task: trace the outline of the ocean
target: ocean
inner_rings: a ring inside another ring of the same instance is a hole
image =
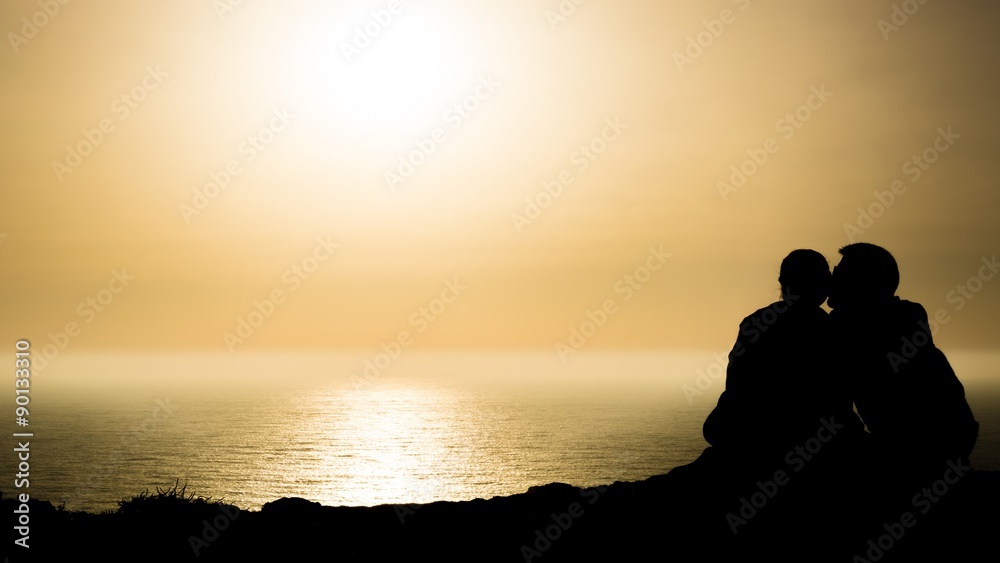
[[[524,492],[532,486],[555,482],[587,486],[648,478],[694,460],[706,446],[700,428],[724,387],[724,355],[717,352],[665,353],[582,353],[563,362],[553,353],[520,352],[412,353],[368,370],[364,354],[174,355],[66,355],[33,374],[29,428],[11,426],[12,432],[31,431],[29,488],[14,489],[16,438],[0,461],[0,472],[8,476],[3,494],[26,492],[73,510],[99,511],[117,508],[117,501],[147,491],[186,485],[186,492],[256,510],[272,499],[295,496],[330,505],[368,505],[487,498]],[[982,431],[972,461],[977,468],[1000,470],[1000,387],[995,376],[1000,354],[964,352],[948,354],[963,382]]]

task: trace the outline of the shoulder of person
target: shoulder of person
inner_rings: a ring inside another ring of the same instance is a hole
[[[777,301],[766,306],[760,308],[745,317],[740,324],[752,323],[756,319],[773,318],[773,316],[787,310],[788,306],[784,301]]]
[[[912,319],[916,321],[927,321],[928,315],[925,308],[919,303],[897,298],[896,299],[895,307],[899,316]]]

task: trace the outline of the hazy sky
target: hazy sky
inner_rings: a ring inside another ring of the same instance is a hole
[[[2,96],[0,230],[2,341],[30,338],[37,348],[59,338],[74,350],[244,351],[301,348],[373,350],[404,332],[414,347],[553,349],[591,316],[603,325],[581,344],[589,349],[728,347],[743,316],[777,298],[777,264],[792,248],[816,248],[836,264],[837,249],[853,239],[883,244],[897,256],[902,272],[901,295],[949,315],[937,338],[942,347],[994,347],[1000,336],[1000,283],[986,266],[1000,249],[998,61],[1000,5],[986,1],[622,1],[383,1],[193,0],[170,2],[15,2],[0,4]],[[62,339],[67,323],[76,323],[76,333]]]

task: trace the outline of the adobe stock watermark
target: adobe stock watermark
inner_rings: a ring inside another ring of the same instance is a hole
[[[918,321],[918,330],[911,335],[902,337],[898,351],[890,351],[886,356],[894,372],[898,373],[901,367],[917,356],[921,349],[929,345],[941,327],[949,323],[953,317],[946,308],[938,308],[933,315],[928,317],[928,322]],[[976,294],[983,290],[986,283],[994,278],[1000,270],[1000,262],[995,254],[990,257],[983,256],[976,275],[971,276],[963,283],[958,284],[946,294],[945,301],[953,305],[951,313],[955,313],[964,309],[969,301],[975,298]]]
[[[38,33],[50,23],[60,12],[63,6],[67,5],[70,0],[38,0],[37,4],[40,9],[28,16],[21,17],[21,27],[17,30],[21,33],[8,32],[7,37],[14,53],[18,54],[23,46],[27,45],[30,40],[36,37]]]
[[[254,161],[260,153],[273,143],[279,134],[285,130],[295,117],[284,105],[283,107],[272,109],[272,114],[267,125],[261,127],[242,142],[237,149],[238,158],[232,158],[219,170],[209,173],[209,181],[199,188],[194,189],[190,203],[180,203],[178,208],[182,218],[186,223],[190,224],[192,219],[200,214],[230,186],[234,179],[244,172],[244,166]]]
[[[725,516],[733,534],[737,535],[740,526],[745,526],[776,497],[781,488],[787,485],[791,480],[792,475],[799,472],[822,450],[823,446],[835,438],[839,430],[843,429],[844,425],[835,422],[835,416],[828,420],[822,417],[815,436],[806,440],[804,444],[798,445],[787,452],[784,460],[792,472],[781,469],[776,470],[771,480],[756,483],[757,490],[749,495],[740,498],[740,507],[734,512],[728,512]]]
[[[395,193],[398,187],[415,174],[429,159],[448,138],[449,134],[454,135],[486,101],[490,100],[502,84],[489,75],[479,78],[479,82],[464,98],[447,109],[443,115],[444,125],[434,128],[429,134],[414,141],[415,148],[406,154],[399,156],[394,170],[386,170],[384,177],[391,192]]]
[[[722,181],[716,182],[716,187],[724,202],[746,184],[747,180],[759,171],[769,160],[770,156],[779,151],[782,145],[773,137],[769,137],[763,141],[760,147],[752,147],[746,151],[749,158],[738,164],[730,167],[731,173],[728,179],[729,183]],[[824,83],[818,87],[814,85],[810,87],[810,94],[804,103],[800,105],[792,112],[787,113],[775,123],[775,131],[781,134],[785,141],[790,140],[814,115],[816,111],[820,111],[835,93],[827,90]]]
[[[554,30],[560,25],[568,21],[568,19],[577,13],[578,8],[586,4],[588,0],[559,0],[558,4],[551,8],[546,10],[544,14],[552,30]]]
[[[854,223],[844,223],[843,227],[845,234],[850,242],[855,242],[857,238],[873,227],[877,219],[881,218],[894,204],[899,196],[905,195],[909,187],[900,179],[895,179],[889,185],[888,190],[874,192],[874,201],[864,207],[857,207],[858,216]],[[948,125],[947,129],[943,127],[937,129],[937,135],[929,146],[919,153],[914,155],[902,165],[901,171],[912,183],[916,183],[927,170],[940,159],[941,154],[947,152],[962,135],[953,132],[952,127]]]
[[[220,22],[224,21],[225,17],[235,11],[235,9],[243,5],[245,0],[213,0],[212,7],[215,11],[218,17]]]
[[[533,559],[539,558],[552,548],[555,542],[562,538],[564,533],[568,532],[576,520],[585,515],[585,507],[595,504],[599,499],[600,495],[607,491],[607,486],[599,486],[579,490],[586,504],[582,502],[574,502],[569,504],[565,512],[550,514],[551,523],[534,531],[533,541],[531,545],[522,544],[520,551],[526,562],[530,563]]]
[[[190,546],[195,556],[200,557],[202,550],[208,547],[219,538],[222,532],[228,529],[233,522],[239,518],[242,512],[238,507],[223,504],[219,506],[219,513],[210,520],[206,519],[202,520],[202,530],[199,536],[189,535],[188,540]]]
[[[535,195],[525,198],[525,205],[523,213],[511,213],[511,221],[516,231],[521,234],[524,228],[533,224],[552,203],[562,195],[565,189],[574,183],[578,176],[590,168],[591,164],[608,151],[611,145],[620,139],[622,133],[630,127],[618,117],[605,119],[605,126],[600,133],[584,144],[580,145],[578,149],[572,153],[569,159],[571,166],[560,171],[553,180],[543,182],[542,187]]]
[[[878,28],[885,41],[890,40],[890,34],[899,31],[900,28],[910,21],[910,17],[914,15],[922,5],[926,4],[927,0],[905,0],[900,4],[893,4],[891,12],[888,20],[883,19],[879,19],[877,23]]]
[[[287,289],[276,288],[269,292],[263,300],[254,300],[250,310],[245,316],[241,315],[235,319],[235,328],[233,332],[225,332],[222,337],[225,344],[230,353],[235,353],[236,347],[244,344],[267,320],[271,318],[279,307],[286,303],[288,295],[297,292],[308,279],[318,272],[321,266],[332,257],[334,252],[340,248],[340,244],[332,241],[332,235],[316,238],[316,244],[311,253],[285,270],[280,277],[282,283]]]
[[[566,342],[560,341],[555,344],[555,350],[562,362],[566,363],[569,355],[574,354],[585,345],[588,340],[596,334],[599,329],[606,325],[608,320],[619,311],[619,304],[616,298],[606,298],[598,308],[585,311],[585,319],[577,326],[569,327],[569,336]],[[625,275],[614,284],[613,288],[615,295],[622,295],[621,302],[625,303],[632,299],[637,291],[650,281],[654,274],[660,270],[672,254],[663,252],[662,244],[658,247],[650,247],[648,256],[645,261],[631,272]]]
[[[83,498],[92,492],[115,475],[124,458],[138,451],[140,445],[159,429],[175,414],[177,407],[171,403],[170,398],[156,399],[150,414],[137,425],[129,428],[123,437],[118,448],[101,463],[97,467],[88,477],[79,482],[74,492],[75,498]],[[62,498],[62,502],[71,502],[73,498]]]
[[[342,41],[340,47],[347,63],[352,64],[353,58],[361,54],[393,22],[395,17],[403,10],[399,0],[389,0],[383,8],[370,12],[370,19],[363,24],[355,27],[355,32],[351,41]]]
[[[736,15],[731,9],[724,9],[720,13],[718,18],[709,20],[708,19],[701,21],[704,29],[693,36],[687,36],[684,51],[675,50],[672,54],[672,58],[679,72],[683,72],[685,65],[693,64],[724,32],[728,26],[736,22]],[[733,4],[736,4],[741,12],[746,10],[750,6],[751,0],[731,0]]]
[[[51,167],[57,179],[61,183],[65,175],[74,171],[82,164],[84,159],[93,153],[116,129],[117,123],[110,117],[105,117],[98,121],[94,128],[84,128],[81,133],[83,139],[72,145],[65,145],[66,153],[64,160],[55,160],[51,162]],[[110,104],[110,111],[119,123],[124,121],[149,97],[150,93],[158,88],[169,74],[161,69],[159,65],[146,67],[146,72],[142,79],[132,88],[113,99]]]
[[[910,511],[903,511],[895,522],[883,523],[882,529],[886,532],[875,538],[869,539],[866,544],[867,548],[863,555],[855,555],[852,559],[852,563],[874,563],[879,561],[902,540],[909,530],[917,524],[917,515]],[[972,467],[963,464],[961,460],[947,461],[947,468],[940,479],[935,480],[930,486],[924,487],[911,498],[911,505],[921,515],[925,515],[947,495],[951,490],[968,472],[972,471]]]
[[[404,525],[407,518],[416,514],[417,511],[426,504],[414,504],[398,504],[394,506],[395,513],[401,526]],[[437,487],[433,486],[427,482],[421,482],[416,490],[424,493],[433,498],[439,492]]]
[[[43,371],[53,359],[68,347],[72,339],[81,336],[84,326],[92,323],[98,315],[107,309],[111,304],[136,278],[123,267],[112,271],[106,286],[79,303],[75,310],[77,315],[83,320],[83,325],[71,320],[65,324],[62,330],[54,333],[50,332],[47,335],[49,342],[40,348],[34,358],[33,367],[38,372]]]
[[[728,362],[740,357],[745,353],[748,345],[752,346],[771,328],[798,297],[794,295],[789,295],[783,300],[776,302],[748,317],[740,324],[738,339],[727,357],[717,353],[713,353],[713,362],[703,370],[697,370],[694,385],[688,384],[682,385],[682,390],[689,405],[693,403],[694,397],[701,395],[718,381],[724,381],[727,373]]]
[[[379,352],[364,360],[364,366],[361,371],[361,375],[352,374],[350,379],[355,389],[359,389],[372,383],[388,370],[401,355],[403,351],[414,343],[414,335],[409,329],[403,329],[391,341],[381,343]],[[438,295],[412,313],[408,320],[410,326],[416,328],[416,334],[422,334],[448,310],[465,292],[468,288],[456,278],[449,280],[444,280],[443,286]]]

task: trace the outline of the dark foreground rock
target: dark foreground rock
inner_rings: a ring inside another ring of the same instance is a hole
[[[748,558],[763,561],[998,561],[996,535],[1000,529],[1000,473],[972,471],[951,483],[932,484],[895,504],[889,502],[857,503],[843,491],[797,490],[794,483],[753,482],[743,495],[723,492],[677,470],[639,482],[618,482],[604,487],[581,489],[560,483],[533,488],[525,493],[487,500],[367,507],[327,507],[302,499],[282,499],[267,504],[259,511],[242,511],[230,505],[198,501],[130,503],[116,512],[92,514],[59,510],[44,502],[30,502],[28,549],[15,545],[18,503],[5,495],[0,508],[14,526],[2,554],[12,562],[93,559],[104,561],[385,561],[396,560],[540,562],[577,561],[742,561]]]

